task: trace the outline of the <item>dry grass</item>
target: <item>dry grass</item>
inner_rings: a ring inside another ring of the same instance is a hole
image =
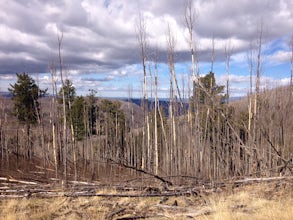
[[[158,197],[138,198],[116,198],[103,197],[53,198],[41,199],[37,198],[23,199],[14,199],[0,200],[0,219],[103,219],[110,219],[132,217],[147,217],[147,219],[221,219],[293,219],[293,192],[292,183],[283,185],[271,184],[258,184],[232,189],[226,189],[221,192],[208,193],[206,194],[202,193],[202,197],[183,197],[171,197],[162,202],[162,198]],[[113,190],[101,190],[97,193],[106,193],[115,194]]]
[[[226,220],[235,219],[256,219],[260,220],[271,219],[293,219],[293,190],[292,185],[286,185],[288,186],[283,188],[279,188],[274,184],[258,184],[254,185],[248,186],[233,191],[210,195],[207,199],[207,204],[212,208],[213,212],[210,216],[203,216],[199,219],[228,219]]]
[[[0,200],[1,207],[0,210],[0,219],[14,220],[15,219],[88,219],[92,217],[98,217],[98,219],[105,219],[105,208],[99,202],[99,198],[88,199],[86,198],[78,198],[74,199],[66,198],[39,199],[27,199],[22,199]]]

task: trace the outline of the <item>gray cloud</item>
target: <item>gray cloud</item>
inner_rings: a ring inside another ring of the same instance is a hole
[[[112,76],[106,76],[108,77],[100,78],[86,78],[86,77],[81,79],[82,81],[93,82],[107,82],[113,80],[114,77]]]
[[[121,70],[129,65],[140,63],[140,57],[136,37],[135,24],[139,10],[146,16],[149,46],[150,52],[158,45],[159,62],[166,63],[166,33],[167,21],[171,24],[176,34],[177,41],[176,50],[176,62],[185,62],[191,59],[186,41],[187,33],[183,20],[184,1],[172,0],[127,0],[123,1],[117,0],[98,1],[92,0],[74,0],[70,1],[60,0],[13,1],[3,0],[1,4],[0,19],[0,74],[14,74],[18,72],[43,73],[48,72],[48,64],[53,60],[57,63],[58,54],[57,47],[57,33],[63,31],[62,53],[65,67],[70,71],[81,74],[95,73],[102,74]],[[234,54],[244,52],[249,48],[250,41],[255,41],[257,34],[257,27],[262,19],[264,26],[264,41],[268,42],[278,38],[283,38],[292,34],[293,24],[293,2],[282,0],[275,1],[271,0],[258,0],[254,1],[244,0],[235,1],[229,0],[201,0],[195,1],[198,15],[195,29],[196,43],[200,57],[200,61],[210,61],[211,53],[211,37],[215,37],[216,48],[215,52],[217,61],[224,61],[224,43],[230,39],[232,41]],[[278,52],[274,57],[283,59],[284,52]],[[106,79],[102,76],[99,81]]]

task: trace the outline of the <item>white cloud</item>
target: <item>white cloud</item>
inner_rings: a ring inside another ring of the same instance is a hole
[[[272,63],[273,64],[278,64],[283,63],[290,62],[290,61],[292,54],[291,52],[287,51],[277,51],[277,52],[271,55],[268,55],[267,57],[268,61]]]

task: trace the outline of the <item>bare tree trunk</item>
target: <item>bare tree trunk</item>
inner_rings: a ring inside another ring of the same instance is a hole
[[[215,57],[215,38],[213,33],[212,40],[212,48],[211,63],[211,72],[213,72],[214,61]]]
[[[248,164],[248,174],[252,173],[251,172],[253,158],[252,157],[252,148],[254,137],[251,133],[252,122],[253,116],[252,107],[253,93],[252,95],[253,81],[252,77],[253,73],[254,57],[254,55],[253,48],[251,44],[250,48],[251,46],[250,50],[247,55],[248,62],[250,74],[250,80],[249,95],[248,114],[248,136],[249,146],[249,150],[251,154],[249,157]],[[251,138],[252,136],[253,136],[253,138]]]
[[[64,181],[65,187],[67,184],[67,154],[68,150],[67,139],[67,122],[66,111],[65,92],[63,88],[62,90],[63,109],[63,143],[64,147],[63,151],[64,173]],[[63,75],[63,65],[61,53],[61,46],[63,38],[63,31],[60,36],[59,33],[57,38],[58,42],[58,46],[59,64],[59,68],[61,79],[62,87],[64,88],[65,85]]]
[[[43,155],[42,154],[43,160],[43,164],[45,172],[46,171],[46,167],[47,155],[45,145],[45,141],[44,130],[43,117],[42,119],[39,112],[39,108],[38,110],[36,103],[36,100],[34,100],[34,107],[36,112],[38,124],[39,125],[39,129],[41,141],[41,147]]]
[[[261,65],[261,61],[262,43],[263,25],[261,21],[260,25],[258,43],[257,63],[256,72],[255,94],[254,113],[254,119],[253,124],[254,122],[253,131],[253,137],[254,135],[253,141],[257,144],[256,148],[256,152],[257,168],[258,175],[261,169],[261,158],[259,158],[260,156],[260,143],[261,145],[259,138],[258,139],[260,127],[259,123],[260,115],[260,83]]]
[[[195,103],[194,103],[196,99],[195,92],[195,83],[198,79],[198,78],[195,74],[195,60],[194,55],[195,57],[195,51],[193,43],[194,39],[193,40],[194,29],[196,18],[196,12],[193,6],[193,0],[186,0],[185,3],[185,7],[184,16],[185,24],[188,30],[189,34],[188,42],[191,54],[191,72],[192,78],[193,94],[193,98],[192,103],[194,110],[195,108]],[[192,130],[193,124],[192,116],[191,107],[189,107],[188,116],[188,120],[190,123],[190,130]]]
[[[77,181],[77,163],[76,148],[77,150],[76,143],[75,135],[74,131],[73,120],[72,113],[71,115],[72,109],[71,103],[69,100],[69,110],[68,108],[70,121],[71,137],[72,144],[73,156],[74,173],[74,180]]]
[[[293,88],[293,33],[291,37],[291,43],[290,41],[291,47],[291,52],[290,67],[290,91],[291,89],[290,93],[290,97],[292,96]]]
[[[4,114],[4,109],[2,99],[1,102],[1,108],[0,123],[0,139],[1,155],[1,162],[4,161],[4,126],[2,122],[2,118]]]
[[[193,167],[191,168],[195,170],[195,174],[198,175],[198,171],[201,172],[201,158],[204,158],[201,150],[197,149],[197,147],[204,147],[199,144],[200,139],[198,135],[199,133],[199,122],[198,118],[199,102],[199,94],[196,93],[196,87],[198,83],[199,77],[199,69],[198,62],[199,58],[197,55],[196,62],[196,66],[197,74],[195,74],[195,60],[194,35],[194,31],[197,14],[196,9],[193,4],[193,0],[185,0],[184,17],[185,25],[188,30],[189,35],[188,42],[191,54],[191,67],[192,83],[191,87],[193,87],[192,98],[189,103],[188,113],[189,131],[188,152],[190,152],[190,160],[191,164],[187,165]],[[193,131],[195,127],[195,132]]]
[[[225,47],[226,63],[226,96],[227,96],[226,98],[227,102],[225,103],[229,104],[229,100],[230,96],[229,91],[229,75],[230,59],[232,51],[231,45],[231,41],[229,41],[227,46],[227,43]]]
[[[164,148],[164,151],[162,150],[166,154],[168,151],[169,147],[166,130],[165,128],[163,116],[161,112],[160,106],[159,105],[159,101],[158,104],[158,111],[160,118],[161,125],[162,129],[164,144],[165,145],[161,148]],[[164,156],[165,166],[166,164],[166,162],[167,164],[169,159],[168,155],[169,154],[165,155]],[[168,167],[167,166],[163,167],[167,170]]]
[[[185,24],[188,30],[189,34],[189,46],[191,53],[191,57],[192,67],[191,65],[192,76],[196,77],[195,76],[194,64],[195,62],[194,56],[193,35],[196,18],[196,11],[193,5],[193,0],[186,0],[185,3],[185,12],[184,14]]]
[[[52,137],[53,153],[55,169],[55,178],[58,178],[58,165],[57,150],[57,146],[56,127],[56,122],[57,124],[56,115],[56,97],[57,93],[56,84],[56,69],[54,64],[52,61],[52,63],[50,66],[51,75],[52,85],[52,99],[50,115],[50,121],[52,128]]]
[[[147,56],[147,43],[146,24],[144,18],[142,14],[139,14],[139,17],[136,26],[137,35],[138,43],[140,48],[140,52],[143,69],[143,76],[144,74],[143,81],[143,107],[144,117],[143,142],[142,147],[143,147],[142,151],[143,151],[142,157],[142,161],[141,165],[142,169],[146,169],[144,168],[147,167],[147,157],[149,149],[149,136],[148,119],[148,103],[147,82],[146,64]],[[147,141],[146,138],[146,134],[147,136]]]
[[[179,96],[179,92],[177,84],[175,68],[174,64],[175,62],[174,58],[175,48],[176,41],[172,32],[169,25],[168,24],[167,43],[168,51],[167,55],[169,68],[170,76],[170,107],[169,105],[170,113],[171,133],[172,144],[170,146],[170,165],[175,165],[174,164],[175,158],[178,159],[177,150],[178,146],[177,145],[177,136],[176,125],[175,121],[176,113],[178,112],[177,105],[177,93]],[[171,168],[173,172],[178,172],[178,170],[173,168],[170,166],[170,170]]]
[[[158,91],[157,93],[158,87],[158,78],[157,61],[157,54],[156,52],[155,63],[155,111],[154,115],[155,119],[154,123],[155,129],[155,174],[158,175],[159,173],[159,158],[158,141],[158,136],[157,119],[158,101]]]
[[[8,138],[5,134],[4,139],[4,144],[3,148],[4,146],[6,153],[6,160],[9,167],[9,162],[8,147]],[[6,124],[7,125],[8,120],[7,119],[7,113],[4,113],[4,128]],[[17,162],[18,164],[18,160],[19,156],[17,156]],[[17,143],[17,147],[19,146]],[[18,127],[17,130],[18,132]]]
[[[258,46],[257,62],[256,77],[256,85],[255,92],[256,96],[255,103],[255,113],[256,119],[258,119],[259,103],[260,86],[260,82],[261,66],[261,61],[262,43],[262,27],[263,29],[262,24],[261,22],[260,27],[259,33]]]

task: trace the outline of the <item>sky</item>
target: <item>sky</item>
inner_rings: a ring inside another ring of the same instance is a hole
[[[169,83],[170,77],[167,59],[167,31],[169,25],[175,40],[175,70],[181,92],[187,97],[191,82],[191,57],[188,43],[189,35],[184,20],[184,12],[185,0],[28,0],[0,0],[0,91],[7,91],[11,84],[16,83],[16,73],[26,72],[33,77],[42,89],[48,88],[50,94],[52,90],[52,65],[57,69],[55,79],[60,89],[60,80],[57,37],[62,35],[61,53],[65,77],[72,81],[78,95],[88,95],[90,90],[95,90],[97,96],[110,97],[142,97],[143,73],[139,46],[137,38],[137,25],[140,14],[145,21],[147,45],[147,77],[149,88],[148,96],[152,97],[151,84],[154,74],[154,55],[156,50],[158,55],[158,93],[160,97],[165,98],[169,97]],[[249,87],[250,71],[247,58],[250,51],[254,54],[258,47],[258,41],[260,26],[262,26],[261,75],[262,86],[268,88],[288,84],[290,80],[290,62],[292,54],[293,18],[293,0],[193,0],[193,8],[196,12],[196,20],[194,28],[194,45],[196,49],[200,76],[206,75],[211,69],[212,49],[214,44],[214,58],[213,70],[218,85],[225,85],[227,76],[225,48],[230,48],[231,54],[229,69],[230,96],[242,96],[248,93]],[[254,62],[253,75],[256,71]]]

